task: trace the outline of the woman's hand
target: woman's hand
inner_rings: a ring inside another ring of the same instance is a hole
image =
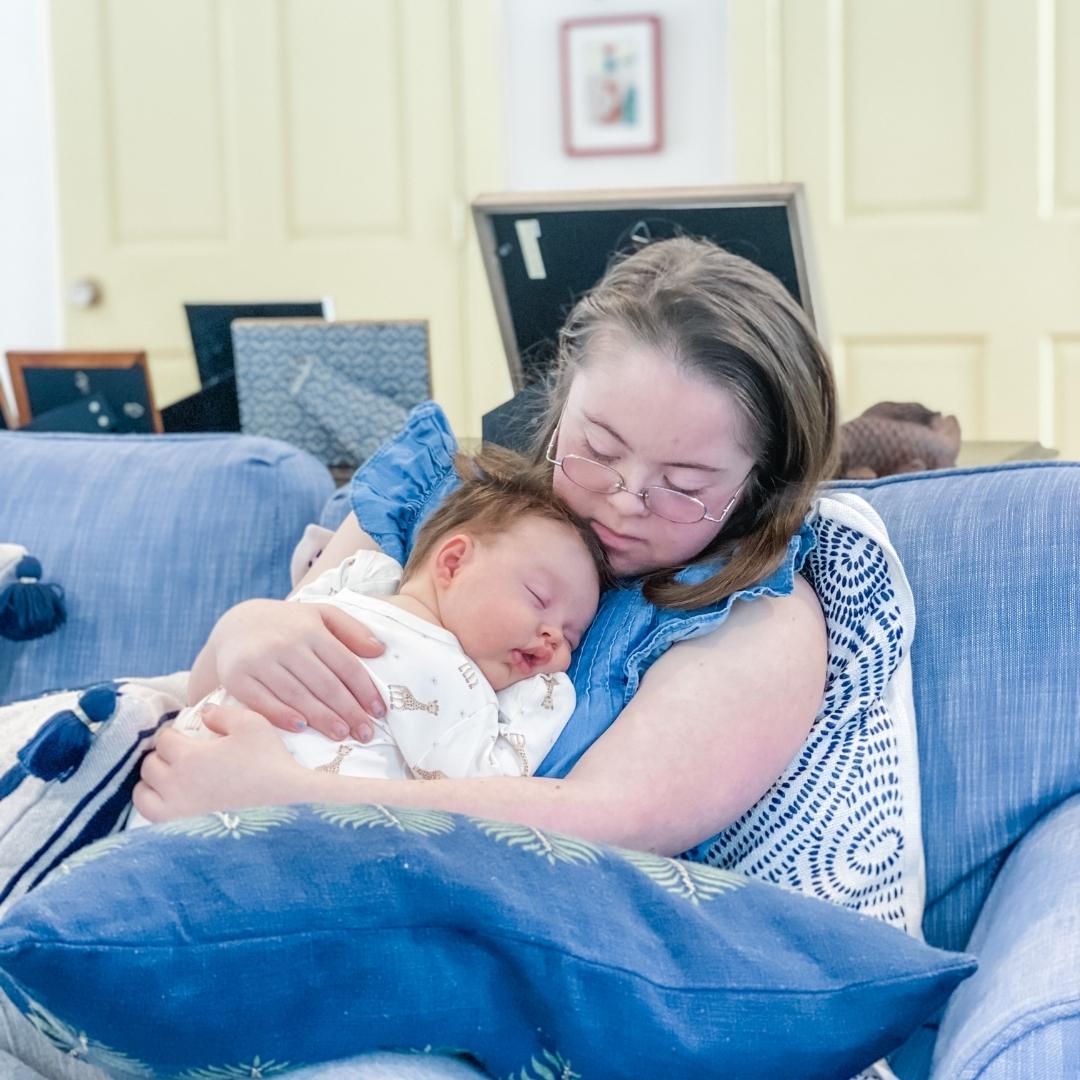
[[[280,728],[295,731],[307,725],[331,738],[342,739],[350,734],[363,743],[373,735],[371,717],[384,717],[386,709],[372,680],[357,658],[380,656],[384,647],[355,618],[329,605],[252,599],[231,609],[217,622],[204,651],[212,654],[215,672],[205,690],[220,683],[227,692]],[[200,672],[201,656],[192,678]]]
[[[203,717],[207,727],[223,738],[194,739],[167,728],[160,733],[155,748],[142,763],[140,778],[132,793],[136,809],[153,823],[215,811],[302,801],[304,782],[311,774],[293,759],[279,736],[261,716],[236,706],[206,707]]]

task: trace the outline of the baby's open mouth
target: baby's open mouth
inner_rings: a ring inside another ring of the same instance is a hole
[[[552,650],[545,648],[537,649],[512,649],[510,655],[512,666],[523,673],[528,673],[550,661]]]

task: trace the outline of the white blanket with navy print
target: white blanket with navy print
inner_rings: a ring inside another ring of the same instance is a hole
[[[158,730],[184,706],[188,671],[173,675],[140,680],[116,679],[118,694],[112,715],[93,725],[92,742],[80,766],[68,778],[45,781],[29,775],[6,797],[0,800],[0,914],[43,879],[65,859],[86,845],[119,829],[128,815],[132,790],[143,758],[151,750]],[[0,707],[0,773],[14,765],[19,751],[56,712],[74,708],[81,692],[74,689]]]

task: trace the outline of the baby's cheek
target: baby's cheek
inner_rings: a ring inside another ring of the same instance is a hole
[[[481,673],[496,692],[505,689],[515,681],[507,666],[503,664],[488,663],[478,662]]]

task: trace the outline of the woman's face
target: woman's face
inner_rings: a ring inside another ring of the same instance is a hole
[[[604,495],[585,490],[567,479],[560,467],[554,470],[553,487],[566,503],[592,526],[606,550],[616,575],[631,576],[686,563],[710,544],[723,526],[706,520],[693,524],[672,523],[650,512],[635,493],[654,485],[684,491],[703,502],[710,517],[719,518],[755,463],[746,448],[745,421],[728,393],[696,374],[685,371],[661,351],[611,333],[596,335],[587,362],[574,378],[559,428],[555,458],[571,453],[607,464],[621,475],[628,490]]]

